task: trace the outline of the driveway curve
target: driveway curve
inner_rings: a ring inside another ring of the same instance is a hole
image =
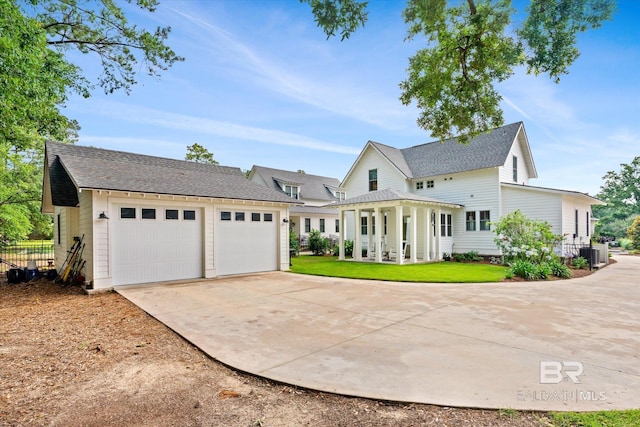
[[[640,406],[640,257],[618,256],[617,263],[587,277],[563,281],[477,284],[414,284],[316,277],[280,272],[176,284],[162,284],[117,288],[118,292],[214,358],[237,369],[285,383],[328,392],[379,399],[464,407],[583,411],[636,408]]]

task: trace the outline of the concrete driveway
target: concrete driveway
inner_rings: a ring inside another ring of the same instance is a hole
[[[619,256],[618,263],[586,278],[551,282],[475,284],[413,284],[324,278],[282,272],[187,283],[118,288],[118,292],[216,359],[239,370],[302,387],[370,398],[469,407],[584,411],[640,407],[640,257]]]

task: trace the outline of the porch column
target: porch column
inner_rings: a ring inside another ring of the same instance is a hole
[[[417,219],[417,207],[412,207],[410,217],[410,232],[411,230],[410,239],[410,245],[411,249],[410,260],[411,263],[417,263],[417,224],[418,226]]]
[[[354,223],[355,223],[353,251],[353,256],[354,260],[358,261],[362,261],[362,256],[361,233],[361,209],[356,208],[354,212]]]
[[[340,208],[339,215],[339,260],[345,260],[345,246],[346,220],[345,222],[346,211]]]
[[[434,259],[437,260],[441,260],[441,231],[440,233],[441,225],[441,209],[439,208],[436,212],[436,216],[435,239],[435,255]]]
[[[396,206],[395,210],[396,222],[396,243],[395,247],[396,251],[396,264],[403,264],[404,262],[402,250],[403,248],[403,210],[402,206]]]
[[[373,244],[372,239],[372,213],[371,211],[367,211],[367,259],[370,259],[370,252]]]
[[[431,231],[432,226],[431,221],[431,208],[425,208],[425,221],[424,244],[424,250],[423,261],[431,261],[430,253],[431,247],[430,243],[431,239]]]
[[[375,262],[380,263],[382,262],[382,252],[381,235],[384,230],[384,220],[381,216],[381,211],[379,207],[376,207],[374,211],[375,218],[377,230],[374,236],[375,254]]]

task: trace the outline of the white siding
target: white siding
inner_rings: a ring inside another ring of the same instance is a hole
[[[521,131],[512,146],[508,156],[507,157],[504,165],[500,167],[500,182],[514,183],[513,178],[513,156],[517,156],[518,176],[517,184],[523,184],[528,185],[530,176],[531,174],[527,167],[525,156],[521,146],[525,144],[522,132]]]
[[[565,240],[566,242],[577,243],[588,243],[592,234],[591,226],[589,223],[589,235],[587,235],[587,226],[586,215],[589,211],[589,218],[592,218],[591,209],[591,205],[587,202],[571,196],[558,196],[562,201],[562,211],[563,215],[562,230],[562,234],[566,235]],[[576,209],[578,213],[578,234],[575,233],[576,229],[575,215]]]
[[[499,193],[498,172],[497,168],[493,168],[426,178],[423,181],[434,180],[434,187],[417,190],[413,189],[413,193],[445,201],[464,205],[463,209],[456,209],[452,211],[453,217],[453,246],[451,251],[455,253],[462,253],[474,250],[485,255],[498,254],[494,241],[495,234],[491,231],[479,231],[479,212],[489,210],[491,220],[496,221],[499,217]],[[476,231],[466,231],[466,211],[476,211]]]
[[[97,216],[93,215],[92,191],[83,191],[79,193],[79,200],[80,204],[79,211],[79,234],[84,237],[83,242],[84,246],[82,259],[87,263],[81,273],[85,276],[85,280],[89,281],[93,280],[93,255],[94,251],[93,244],[93,224]]]
[[[504,187],[502,190],[502,210],[504,216],[519,209],[527,218],[531,219],[547,221],[551,224],[551,229],[554,234],[563,234],[562,214],[562,196],[558,194],[543,192],[533,191],[527,188],[520,189],[511,187]]]
[[[347,182],[343,183],[348,199],[364,194],[369,192],[369,170],[377,168],[378,190],[391,188],[403,191],[409,191],[408,185],[403,174],[398,171],[393,165],[376,150],[370,146],[368,146],[349,177]]]

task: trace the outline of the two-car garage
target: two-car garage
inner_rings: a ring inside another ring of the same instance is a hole
[[[117,204],[111,209],[112,271],[112,285],[119,285],[200,278],[205,276],[207,253],[211,253],[216,276],[278,270],[278,211],[236,209],[232,206],[214,209],[213,223],[205,227],[205,209],[190,206],[170,205],[140,205],[133,203]],[[206,228],[212,230],[213,237],[212,250],[208,250],[205,235]]]

